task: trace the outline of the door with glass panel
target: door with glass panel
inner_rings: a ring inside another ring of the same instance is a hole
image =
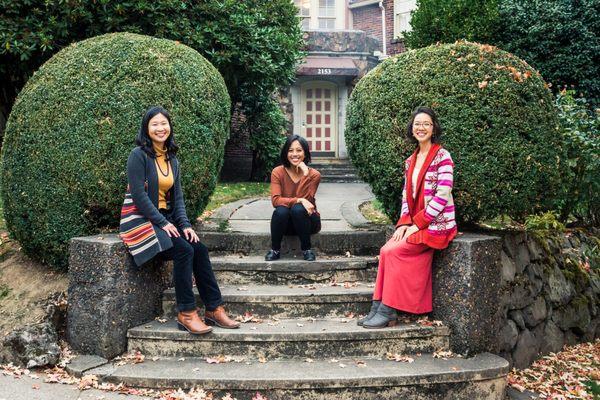
[[[337,101],[338,93],[336,84],[326,82],[312,82],[302,86],[301,92],[302,122],[301,134],[307,139],[312,154],[316,157],[337,157],[337,115],[338,111],[337,106]]]

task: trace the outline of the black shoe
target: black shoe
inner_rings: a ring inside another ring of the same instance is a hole
[[[302,251],[302,252],[304,260],[309,261],[314,261],[316,260],[316,256],[314,252],[310,249]]]
[[[274,261],[280,259],[280,251],[273,250],[269,250],[265,257],[265,261]]]

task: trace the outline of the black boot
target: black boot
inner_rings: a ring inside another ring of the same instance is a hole
[[[363,323],[363,327],[369,329],[376,329],[395,326],[397,323],[398,314],[396,310],[382,303],[381,303],[379,307],[375,316],[369,320]]]
[[[357,323],[358,326],[363,326],[364,323],[372,318],[376,315],[378,307],[380,306],[381,302],[382,301],[376,301],[374,300],[371,307],[370,311],[367,316],[363,318],[358,320]]]

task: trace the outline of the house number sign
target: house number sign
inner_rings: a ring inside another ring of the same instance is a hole
[[[332,74],[332,70],[329,68],[318,68],[318,72],[317,70],[318,75],[330,75]]]

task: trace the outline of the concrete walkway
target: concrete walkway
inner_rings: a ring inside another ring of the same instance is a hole
[[[113,392],[92,389],[88,390],[79,390],[77,385],[70,385],[55,383],[43,383],[44,374],[37,374],[38,380],[28,376],[22,376],[17,378],[0,374],[0,400],[149,400],[152,398],[133,395],[126,395]]]
[[[358,211],[358,207],[361,203],[374,197],[368,185],[363,183],[321,183],[315,196],[318,210],[321,216],[322,224],[322,232],[345,231],[354,229],[367,222]],[[269,226],[273,208],[269,198],[262,199],[248,199],[236,202],[235,206],[218,214],[217,218],[228,218],[230,231],[251,232],[269,232]]]

